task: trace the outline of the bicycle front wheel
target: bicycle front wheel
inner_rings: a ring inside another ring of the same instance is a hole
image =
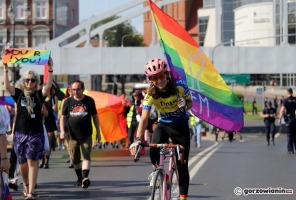
[[[178,171],[177,173],[176,169],[172,169],[171,184],[171,195],[170,195],[172,200],[177,200],[179,197],[179,182]]]
[[[163,198],[163,190],[164,190],[163,186],[163,182],[164,178],[163,171],[161,170],[157,170],[154,177],[152,178],[154,179],[153,184],[151,196],[151,200],[162,200]]]

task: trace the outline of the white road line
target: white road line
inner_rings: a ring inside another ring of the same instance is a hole
[[[190,182],[197,173],[205,162],[213,155],[215,151],[219,149],[218,143],[216,142],[217,143],[212,146],[214,148],[196,164],[193,169],[191,169],[189,173],[190,173]]]
[[[202,156],[206,153],[211,150],[219,144],[218,142],[215,142],[215,144],[205,149],[199,153],[194,156],[194,157],[189,160],[188,167],[190,168],[193,163]]]

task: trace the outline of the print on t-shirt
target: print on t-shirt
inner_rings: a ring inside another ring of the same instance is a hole
[[[70,112],[70,116],[73,117],[83,117],[87,115],[89,113],[85,110],[87,109],[82,105],[78,105],[80,104],[72,106],[70,110],[71,110]]]

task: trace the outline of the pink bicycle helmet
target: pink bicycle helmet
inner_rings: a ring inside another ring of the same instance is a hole
[[[144,67],[145,69],[145,73],[147,77],[149,77],[157,74],[160,73],[168,71],[168,68],[166,63],[163,59],[155,58],[147,62]]]

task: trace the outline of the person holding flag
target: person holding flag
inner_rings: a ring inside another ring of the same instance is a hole
[[[188,121],[189,119],[187,110],[192,107],[192,101],[188,87],[185,82],[181,80],[174,82],[170,76],[167,64],[163,59],[156,58],[149,61],[145,66],[146,77],[150,80],[151,83],[147,93],[144,98],[142,109],[142,114],[137,131],[135,142],[130,147],[131,154],[135,155],[138,146],[141,142],[141,140],[147,126],[152,106],[154,104],[160,114],[160,118],[156,128],[152,136],[152,143],[167,143],[168,139],[170,138],[174,144],[181,144],[184,148],[184,160],[188,161],[190,145],[190,133]],[[190,177],[189,177],[188,162],[182,163],[177,160],[177,167],[180,179],[179,178],[180,200],[186,200],[187,198]],[[150,179],[150,186],[153,186],[153,177],[159,162],[159,149],[155,148],[150,148],[150,157],[153,169],[153,172],[149,175],[148,179]]]

